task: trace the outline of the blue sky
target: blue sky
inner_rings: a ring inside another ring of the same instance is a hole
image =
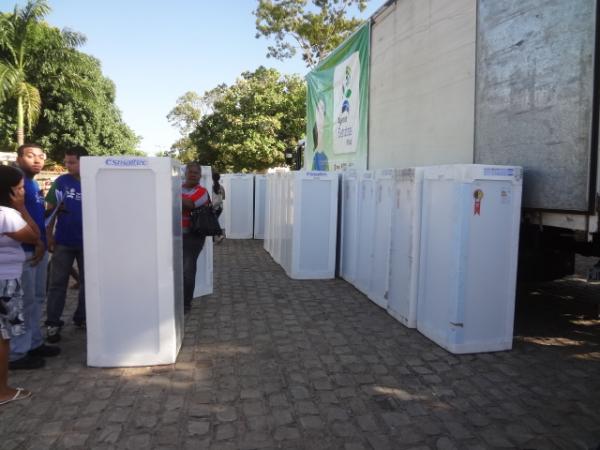
[[[104,74],[116,84],[118,105],[125,121],[142,139],[140,149],[150,154],[167,149],[179,136],[178,131],[167,122],[166,116],[175,105],[178,97],[188,91],[195,91],[201,94],[223,82],[231,85],[244,70],[252,71],[261,65],[273,67],[285,74],[297,73],[303,75],[308,71],[299,57],[284,62],[266,58],[268,42],[265,38],[255,39],[255,17],[251,14],[258,4],[255,0],[50,0],[52,11],[46,21],[60,28],[68,27],[85,35],[88,42],[80,49],[101,61]],[[367,10],[357,15],[366,18],[383,4],[385,0],[371,0]],[[24,5],[26,1],[0,0],[0,11],[12,11],[15,4]]]

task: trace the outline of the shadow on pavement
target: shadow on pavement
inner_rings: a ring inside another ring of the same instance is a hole
[[[522,284],[518,287],[515,317],[515,343],[523,342],[543,346],[550,346],[579,358],[600,361],[600,282],[588,282],[583,278],[569,277],[551,282]]]

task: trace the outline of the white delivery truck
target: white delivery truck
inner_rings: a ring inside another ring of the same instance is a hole
[[[600,3],[596,0],[441,0],[434,2],[415,0],[390,0],[371,16],[368,155],[368,170],[467,163],[520,166],[524,169],[521,227],[519,276],[526,279],[553,279],[573,272],[575,253],[600,256],[598,228],[599,192],[598,145],[600,76]]]

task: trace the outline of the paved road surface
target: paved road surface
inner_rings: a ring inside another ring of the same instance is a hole
[[[511,352],[461,356],[450,355],[414,330],[406,329],[343,280],[299,281],[289,280],[262,248],[262,241],[227,241],[215,250],[215,294],[197,300],[185,325],[185,342],[176,366],[124,369],[93,369],[85,367],[85,333],[69,325],[63,332],[63,355],[50,360],[43,370],[11,373],[11,382],[34,390],[34,398],[0,408],[0,449],[84,448],[89,449],[364,449],[576,449],[594,448],[600,444],[600,321],[594,318],[595,306],[576,299],[600,298],[600,286],[572,280],[556,285],[524,286],[519,292],[515,346]]]

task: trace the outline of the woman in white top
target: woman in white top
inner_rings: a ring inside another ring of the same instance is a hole
[[[23,173],[18,169],[7,166],[0,166],[0,405],[23,399],[31,396],[31,392],[21,388],[13,388],[8,385],[8,371],[9,341],[11,336],[23,333],[22,291],[20,281],[25,255],[20,243],[35,244],[39,238],[39,230],[25,208],[24,201],[24,182]]]
[[[214,170],[212,173],[213,184],[212,193],[212,207],[218,219],[223,211],[223,201],[225,198],[225,191],[223,187],[220,183],[220,174]],[[225,231],[223,228],[220,236],[215,236],[213,240],[217,243],[220,243],[225,237]]]

